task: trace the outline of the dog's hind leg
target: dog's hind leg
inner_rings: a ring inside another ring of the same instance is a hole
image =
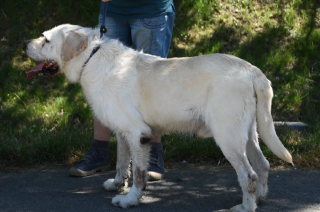
[[[257,123],[253,122],[249,132],[249,138],[246,149],[247,149],[247,153],[249,160],[258,176],[257,190],[256,193],[257,202],[259,202],[265,199],[268,189],[267,183],[268,179],[268,174],[270,169],[270,165],[266,158],[264,156],[259,146],[258,139],[258,137],[256,129],[256,124]]]
[[[228,161],[229,161],[236,171],[238,178],[239,183],[242,189],[243,195],[243,199],[242,204],[235,206],[230,209],[231,212],[254,212],[257,206],[256,203],[256,188],[258,179],[257,175],[252,168],[249,162],[245,152],[245,148],[246,140],[239,140],[239,136],[229,140],[219,138],[215,136],[216,141],[220,139],[220,142],[217,142]],[[224,144],[220,145],[222,141]]]
[[[243,195],[242,204],[234,206],[229,210],[232,212],[254,212],[257,207],[256,200],[256,192],[258,177],[256,173],[251,166],[246,153],[246,147],[249,139],[248,135],[253,118],[255,117],[256,101],[254,97],[254,92],[252,83],[246,78],[234,76],[230,77],[222,77],[215,80],[209,95],[208,103],[205,116],[206,125],[210,128],[217,144],[221,149],[224,155],[234,168],[237,174],[239,183],[242,189]]]
[[[133,206],[139,205],[139,200],[142,196],[142,190],[146,187],[147,179],[147,170],[149,162],[150,143],[145,144],[141,144],[140,139],[140,134],[136,135],[131,134],[127,137],[131,153],[132,159],[133,185],[128,194],[124,195],[119,195],[115,196],[112,200],[112,205],[119,206],[123,208],[127,208]]]
[[[117,138],[117,160],[116,169],[117,171],[115,179],[108,179],[108,180],[104,182],[103,186],[106,190],[111,191],[117,191],[115,190],[121,191],[123,187],[127,187],[127,182],[130,177],[130,168],[129,163],[131,158],[129,146],[127,141],[126,138],[119,133],[118,132],[116,136]]]
[[[228,115],[230,116],[222,116],[224,115],[222,111],[218,111],[221,113],[216,113],[216,117],[212,120],[219,120],[219,122],[211,128],[216,142],[221,149],[227,160],[229,161],[236,171],[238,178],[239,183],[242,189],[243,195],[243,199],[242,204],[232,207],[229,211],[236,212],[254,212],[257,206],[256,203],[256,188],[258,179],[257,175],[251,166],[247,157],[246,152],[246,146],[248,141],[248,137],[249,121],[244,120],[241,124],[231,121],[236,119],[231,117],[230,112]],[[221,118],[224,117],[225,119]]]

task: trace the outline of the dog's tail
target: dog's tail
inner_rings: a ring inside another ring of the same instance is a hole
[[[293,164],[291,155],[288,151],[284,146],[276,134],[271,113],[271,107],[273,94],[273,90],[271,86],[271,83],[261,71],[259,70],[258,74],[254,77],[253,82],[254,89],[257,97],[257,119],[258,131],[261,138],[271,151],[277,156],[283,160],[289,163]]]

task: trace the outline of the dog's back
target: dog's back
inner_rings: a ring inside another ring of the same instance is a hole
[[[175,58],[171,59],[149,58],[145,61],[138,63],[135,75],[138,75],[138,82],[132,91],[140,91],[134,94],[135,105],[142,115],[145,122],[149,125],[166,133],[179,130],[186,131],[198,131],[200,126],[210,129],[211,125],[213,124],[208,115],[212,113],[219,114],[222,110],[233,111],[229,108],[239,108],[241,113],[246,112],[244,105],[245,101],[247,105],[247,110],[256,111],[256,101],[255,92],[253,88],[253,78],[260,70],[248,63],[236,57],[222,54],[213,54],[189,58]],[[143,67],[139,66],[143,63]]]

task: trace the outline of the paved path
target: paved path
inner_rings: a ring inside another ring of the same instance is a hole
[[[60,170],[31,171],[21,174],[0,172],[0,212],[7,212],[12,211],[27,212],[35,211],[38,212],[59,212],[120,211],[124,212],[135,211],[139,212],[142,211],[163,211],[168,212],[175,211],[226,211],[222,209],[229,208],[241,202],[241,192],[237,182],[236,175],[233,170],[224,170],[189,168],[179,168],[166,171],[165,179],[157,182],[149,182],[146,190],[139,206],[127,209],[121,209],[111,205],[111,199],[116,193],[105,191],[101,186],[104,180],[115,177],[115,171],[111,171],[106,173],[84,178],[72,178],[67,176],[67,170]],[[257,212],[320,212],[320,172],[307,172],[296,170],[291,171],[271,171],[269,178],[269,193],[265,202],[258,206]]]

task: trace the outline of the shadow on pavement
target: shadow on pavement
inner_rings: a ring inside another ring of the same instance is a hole
[[[0,211],[54,211],[61,212],[66,211],[70,212],[75,211],[163,211],[226,211],[226,209],[242,202],[242,194],[237,181],[236,173],[232,170],[196,169],[197,168],[187,169],[184,168],[168,170],[163,180],[156,182],[149,182],[146,190],[140,202],[140,206],[127,209],[121,209],[111,205],[111,198],[116,195],[116,192],[110,192],[106,191],[102,188],[102,184],[106,179],[115,177],[115,171],[100,174],[85,178],[72,178],[67,175],[67,170],[56,170],[34,171],[21,174],[9,173],[0,173]],[[285,212],[299,211],[304,212],[315,212],[320,210],[320,176],[319,172],[306,172],[293,170],[291,171],[271,171],[269,178],[269,193],[265,202],[259,205],[257,211],[262,212],[278,211]]]

